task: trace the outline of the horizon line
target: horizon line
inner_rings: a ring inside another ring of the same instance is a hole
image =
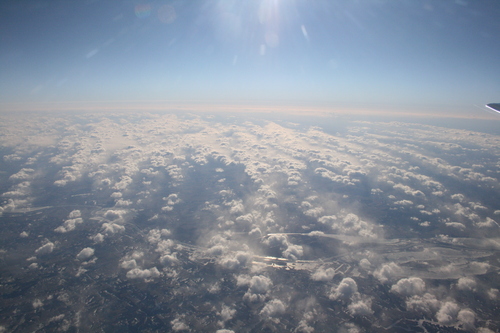
[[[428,107],[421,111],[417,111],[415,107],[397,110],[397,106],[387,106],[388,109],[361,107],[349,107],[337,105],[313,105],[299,102],[291,104],[268,101],[269,102],[244,101],[244,103],[218,103],[211,101],[160,100],[150,101],[135,100],[125,101],[113,101],[64,101],[42,102],[12,102],[0,103],[0,113],[23,112],[73,112],[86,111],[90,112],[101,111],[107,112],[146,111],[181,111],[222,113],[233,112],[260,113],[269,113],[276,112],[294,115],[309,115],[325,117],[349,115],[360,116],[397,116],[443,118],[478,119],[499,120],[488,112],[481,114],[475,112],[468,113],[458,112],[454,113],[449,111],[435,111],[436,107]]]

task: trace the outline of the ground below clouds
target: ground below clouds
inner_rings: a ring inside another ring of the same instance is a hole
[[[458,331],[493,332],[500,329],[498,318],[499,296],[500,206],[500,136],[468,130],[466,124],[451,128],[408,122],[367,121],[335,118],[300,123],[249,117],[151,113],[95,114],[2,115],[0,120],[1,184],[0,282],[2,289],[0,312],[0,331],[180,331],[375,332],[408,330],[418,332]]]

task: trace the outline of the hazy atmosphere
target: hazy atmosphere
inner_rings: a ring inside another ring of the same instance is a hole
[[[1,1],[0,7],[0,332],[343,332],[460,332],[491,333],[500,331],[500,113],[496,111],[500,101],[500,5],[495,1],[274,0],[240,1],[25,1]]]

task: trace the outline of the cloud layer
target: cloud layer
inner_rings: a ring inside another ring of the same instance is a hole
[[[118,321],[132,325],[132,318],[175,331],[240,331],[250,322],[255,328],[276,331],[370,331],[370,323],[386,328],[400,320],[401,309],[406,309],[409,316],[435,328],[439,325],[482,331],[500,329],[490,314],[498,301],[496,258],[500,247],[499,212],[496,199],[500,194],[500,138],[490,134],[413,123],[350,121],[340,126],[341,119],[320,121],[321,127],[281,121],[187,114],[135,113],[125,114],[89,114],[23,117],[1,115],[0,142],[4,153],[0,215],[8,222],[3,253],[17,270],[10,279],[23,278],[28,282],[43,277],[48,282],[29,294],[32,311],[48,311],[45,329],[72,327],[85,330],[109,319],[99,313],[112,308],[124,315]],[[12,307],[21,307],[20,299],[13,299]]]

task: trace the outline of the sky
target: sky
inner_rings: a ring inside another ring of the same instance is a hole
[[[79,103],[153,105],[183,104],[212,105],[278,105],[298,108],[315,107],[355,110],[390,110],[398,112],[457,112],[463,114],[482,114],[484,104],[500,101],[500,20],[500,3],[495,0],[390,1],[380,0],[250,0],[107,1],[26,1],[1,1],[0,8],[0,105],[4,111],[19,105],[75,105]]]

